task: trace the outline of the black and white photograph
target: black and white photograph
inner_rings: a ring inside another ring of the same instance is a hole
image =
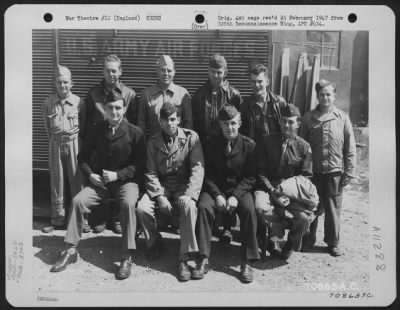
[[[6,157],[6,277],[9,302],[14,305],[49,306],[191,306],[389,305],[395,298],[395,229],[394,50],[394,17],[387,8],[379,7],[373,23],[367,23],[373,7],[307,7],[295,10],[277,6],[199,6],[167,6],[133,6],[100,6],[41,6],[32,11],[39,21],[20,25],[27,40],[24,51],[11,39],[16,22],[11,16],[31,10],[31,6],[11,10],[6,25]],[[23,94],[23,106],[12,105],[16,95],[12,77],[23,75],[29,93]],[[24,126],[14,132],[16,116],[22,110]],[[9,225],[18,218],[22,226]],[[16,146],[13,138],[24,137]],[[379,104],[386,110],[378,116]]]

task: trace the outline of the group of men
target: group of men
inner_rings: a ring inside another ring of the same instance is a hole
[[[58,66],[55,79],[57,92],[44,103],[44,115],[49,137],[49,156],[52,192],[52,225],[46,228],[46,233],[60,227],[67,221],[62,207],[66,201],[64,190],[66,183],[73,197],[66,228],[65,249],[50,271],[55,272],[64,270],[78,259],[77,246],[87,224],[86,216],[110,197],[117,201],[112,207],[120,209],[112,214],[114,229],[122,231],[122,258],[115,277],[126,280],[131,274],[138,227],[143,231],[146,245],[146,257],[150,260],[160,258],[163,250],[163,240],[158,228],[160,215],[177,217],[180,234],[178,277],[180,281],[203,278],[209,269],[211,238],[218,214],[221,214],[224,229],[220,239],[231,241],[231,229],[238,215],[240,222],[241,260],[240,281],[247,283],[253,281],[252,262],[266,256],[266,251],[287,260],[294,251],[304,250],[316,243],[316,230],[319,216],[325,211],[325,241],[332,256],[342,255],[339,245],[339,236],[342,189],[355,175],[355,142],[351,124],[347,115],[335,107],[336,87],[330,81],[322,80],[315,85],[319,103],[317,107],[302,117],[298,108],[266,89],[269,85],[268,70],[263,64],[252,65],[249,74],[253,95],[243,100],[238,90],[232,87],[227,80],[227,63],[223,55],[215,54],[210,57],[207,82],[191,97],[186,89],[173,83],[175,72],[174,61],[168,56],[162,55],[157,62],[158,83],[144,90],[138,101],[135,92],[120,81],[122,71],[120,59],[114,55],[106,56],[104,63],[104,79],[100,85],[90,90],[86,100],[81,100],[71,92],[72,83],[71,74],[66,67]],[[286,228],[290,230],[286,243],[281,250],[279,244],[283,239]],[[86,186],[76,186],[81,172],[87,181]],[[195,258],[195,269],[189,268],[188,261]]]

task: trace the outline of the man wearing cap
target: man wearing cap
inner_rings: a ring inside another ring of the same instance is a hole
[[[242,122],[241,133],[257,141],[262,135],[275,133],[280,131],[280,127],[279,123],[281,116],[281,110],[287,105],[284,98],[266,90],[269,84],[268,72],[268,68],[262,64],[252,64],[250,70],[250,82],[253,93],[250,97],[245,98],[244,102],[241,107]]]
[[[253,93],[250,97],[245,98],[244,102],[241,107],[242,125],[240,129],[242,134],[251,138],[255,141],[258,141],[263,135],[267,135],[279,132],[280,128],[281,111],[287,105],[284,98],[277,95],[267,90],[269,85],[268,68],[262,64],[254,62],[250,67],[249,75],[250,83]],[[279,254],[279,245],[274,240],[273,232],[268,231],[268,242],[265,240],[267,232],[260,227],[258,234],[261,240],[260,244],[267,247],[269,252],[275,254]],[[262,252],[264,252],[264,248],[262,248]]]
[[[160,123],[160,110],[164,103],[171,103],[177,106],[181,106],[182,115],[181,116],[181,127],[189,129],[193,129],[191,98],[187,90],[180,86],[173,83],[175,72],[174,62],[170,56],[166,55],[162,55],[158,60],[156,69],[157,69],[158,80],[157,84],[146,88],[141,95],[139,103],[138,120],[138,124],[149,138],[161,130]]]
[[[343,254],[339,247],[340,239],[340,217],[342,202],[342,193],[343,189],[355,176],[356,154],[356,147],[354,135],[351,122],[347,114],[339,109],[335,106],[336,96],[336,85],[326,80],[320,80],[315,86],[319,103],[315,109],[307,113],[303,116],[302,125],[300,131],[303,138],[310,143],[313,154],[313,166],[314,176],[313,181],[317,188],[320,199],[319,214],[325,211],[324,234],[324,240],[327,244],[329,253],[333,256],[339,256]],[[316,232],[318,221],[318,217],[312,224],[310,230],[310,235],[306,238],[308,246],[312,246],[316,240]]]
[[[208,260],[210,256],[211,238],[212,229],[217,211],[230,213],[236,211],[240,220],[241,257],[240,280],[246,283],[253,282],[253,272],[250,266],[251,262],[260,258],[256,235],[257,221],[252,192],[256,180],[255,149],[255,142],[239,133],[239,128],[241,124],[240,114],[234,106],[226,105],[219,111],[218,118],[222,130],[219,135],[211,137],[205,144],[206,174],[198,205],[198,213],[197,232],[199,243],[199,256],[196,263],[196,267],[192,274],[193,279],[202,279],[208,270]]]
[[[80,138],[84,140],[89,131],[90,127],[94,126],[105,119],[105,106],[108,95],[113,91],[119,93],[124,99],[126,103],[125,116],[129,123],[137,125],[137,113],[138,105],[136,93],[133,89],[125,85],[120,79],[122,72],[122,63],[118,56],[114,55],[109,55],[104,58],[103,67],[103,79],[100,84],[90,89],[80,112]],[[118,217],[118,212],[117,208],[113,208],[115,213],[111,216],[112,228],[114,232],[119,234],[123,232]],[[105,228],[105,224],[100,224],[95,227],[95,232],[102,232]],[[99,214],[99,218],[105,218],[106,214]]]
[[[101,121],[91,128],[87,134],[78,156],[79,165],[90,181],[88,185],[73,198],[71,211],[66,234],[64,241],[66,249],[51,269],[52,272],[59,272],[65,270],[68,265],[77,261],[78,256],[77,247],[81,237],[85,214],[89,213],[106,199],[112,197],[118,200],[120,208],[120,215],[122,230],[122,256],[120,266],[116,274],[117,279],[124,279],[130,277],[133,252],[136,248],[135,236],[137,226],[135,208],[139,193],[139,185],[143,176],[143,168],[145,161],[145,150],[144,135],[141,129],[129,123],[124,117],[127,105],[121,94],[116,91],[111,91],[107,97],[105,106],[105,114],[106,120]]]
[[[220,128],[218,120],[218,113],[224,105],[231,105],[240,110],[242,99],[239,91],[230,85],[226,77],[228,73],[227,63],[223,55],[215,54],[210,57],[208,71],[209,78],[206,83],[197,90],[192,100],[192,106],[194,118],[193,121],[195,131],[199,134],[200,138],[203,143],[211,136],[220,134]],[[232,235],[230,228],[235,225],[236,217],[236,213],[231,214],[226,214],[222,217],[224,229],[221,235],[221,241],[229,243],[232,239]]]
[[[283,108],[280,120],[280,132],[261,137],[257,142],[257,161],[258,183],[255,193],[255,203],[258,219],[258,225],[261,227],[268,225],[271,229],[275,238],[283,238],[287,220],[285,210],[289,212],[291,227],[287,241],[281,252],[282,259],[288,259],[291,255],[293,251],[300,251],[302,244],[302,237],[308,230],[310,224],[314,217],[313,212],[302,205],[296,206],[288,200],[286,196],[278,191],[279,186],[286,180],[296,176],[312,177],[312,155],[310,145],[303,139],[296,134],[300,125],[301,114],[298,108],[292,104],[289,104]],[[313,187],[312,182],[308,181],[310,186]]]
[[[56,92],[45,100],[43,106],[43,113],[45,128],[49,141],[49,162],[51,194],[51,226],[46,226],[41,230],[45,233],[51,232],[55,229],[64,229],[66,222],[66,210],[65,206],[69,203],[68,192],[72,198],[82,187],[82,177],[77,166],[78,143],[79,121],[78,117],[81,101],[79,97],[71,92],[73,84],[70,71],[66,66],[57,65],[54,76],[54,80]]]
[[[181,112],[181,105],[176,105],[170,102],[165,102],[160,110],[160,121],[161,131],[152,136],[148,142],[145,181],[146,192],[138,203],[137,214],[141,222],[144,233],[147,250],[147,258],[152,261],[160,256],[162,248],[162,239],[161,234],[157,232],[156,217],[161,214],[179,214],[180,242],[178,280],[183,281],[189,280],[191,276],[188,264],[189,254],[198,252],[198,246],[195,234],[195,228],[197,216],[197,210],[196,203],[200,194],[204,176],[204,161],[202,147],[197,133],[189,129],[179,127]]]

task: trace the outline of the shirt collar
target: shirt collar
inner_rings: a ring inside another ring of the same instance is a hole
[[[119,80],[115,88],[118,92],[122,93],[123,87],[124,89],[124,84]],[[104,78],[102,81],[102,88],[105,94],[106,93],[109,91],[106,85],[105,80]]]
[[[224,90],[226,92],[227,92],[229,88],[229,84],[228,80],[224,79],[220,86],[220,88]],[[208,84],[210,88],[211,90],[212,88],[212,86],[210,80],[208,80]]]
[[[52,103],[55,104],[63,102],[68,104],[72,106],[73,106],[76,100],[75,99],[71,91],[68,96],[64,99],[61,99],[58,94],[59,93],[55,93],[52,99]]]
[[[312,116],[316,119],[321,121],[324,120],[334,119],[338,118],[340,114],[336,106],[333,106],[333,107],[332,111],[331,111],[326,114],[322,114],[319,109],[319,103],[313,111],[312,109]]]
[[[108,124],[108,125],[110,129],[113,128],[115,129],[113,130],[117,130],[121,124],[123,120],[123,118],[115,125],[114,126],[109,123]]]
[[[175,84],[172,82],[171,82],[168,87],[168,88],[164,90],[167,91],[167,90],[173,93],[173,95],[176,91],[176,87],[177,88]],[[162,93],[163,91],[159,85],[158,83],[157,83],[154,88],[154,89],[152,93],[152,95],[159,93]]]

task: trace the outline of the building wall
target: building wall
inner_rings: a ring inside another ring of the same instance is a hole
[[[368,112],[368,32],[352,31],[341,31],[341,37],[339,63],[339,68],[330,70],[321,68],[320,77],[336,83],[337,87],[337,106],[350,114],[350,116],[353,122],[359,122],[360,118],[364,118],[367,123]],[[272,89],[279,94],[279,86],[281,56],[284,48],[290,48],[289,77],[289,95],[291,91],[299,57],[302,52],[315,53],[312,48],[306,45],[306,31],[294,31],[280,30],[278,31],[272,31],[271,37],[272,49],[272,63],[271,67],[272,83]],[[357,108],[350,108],[355,105]]]

